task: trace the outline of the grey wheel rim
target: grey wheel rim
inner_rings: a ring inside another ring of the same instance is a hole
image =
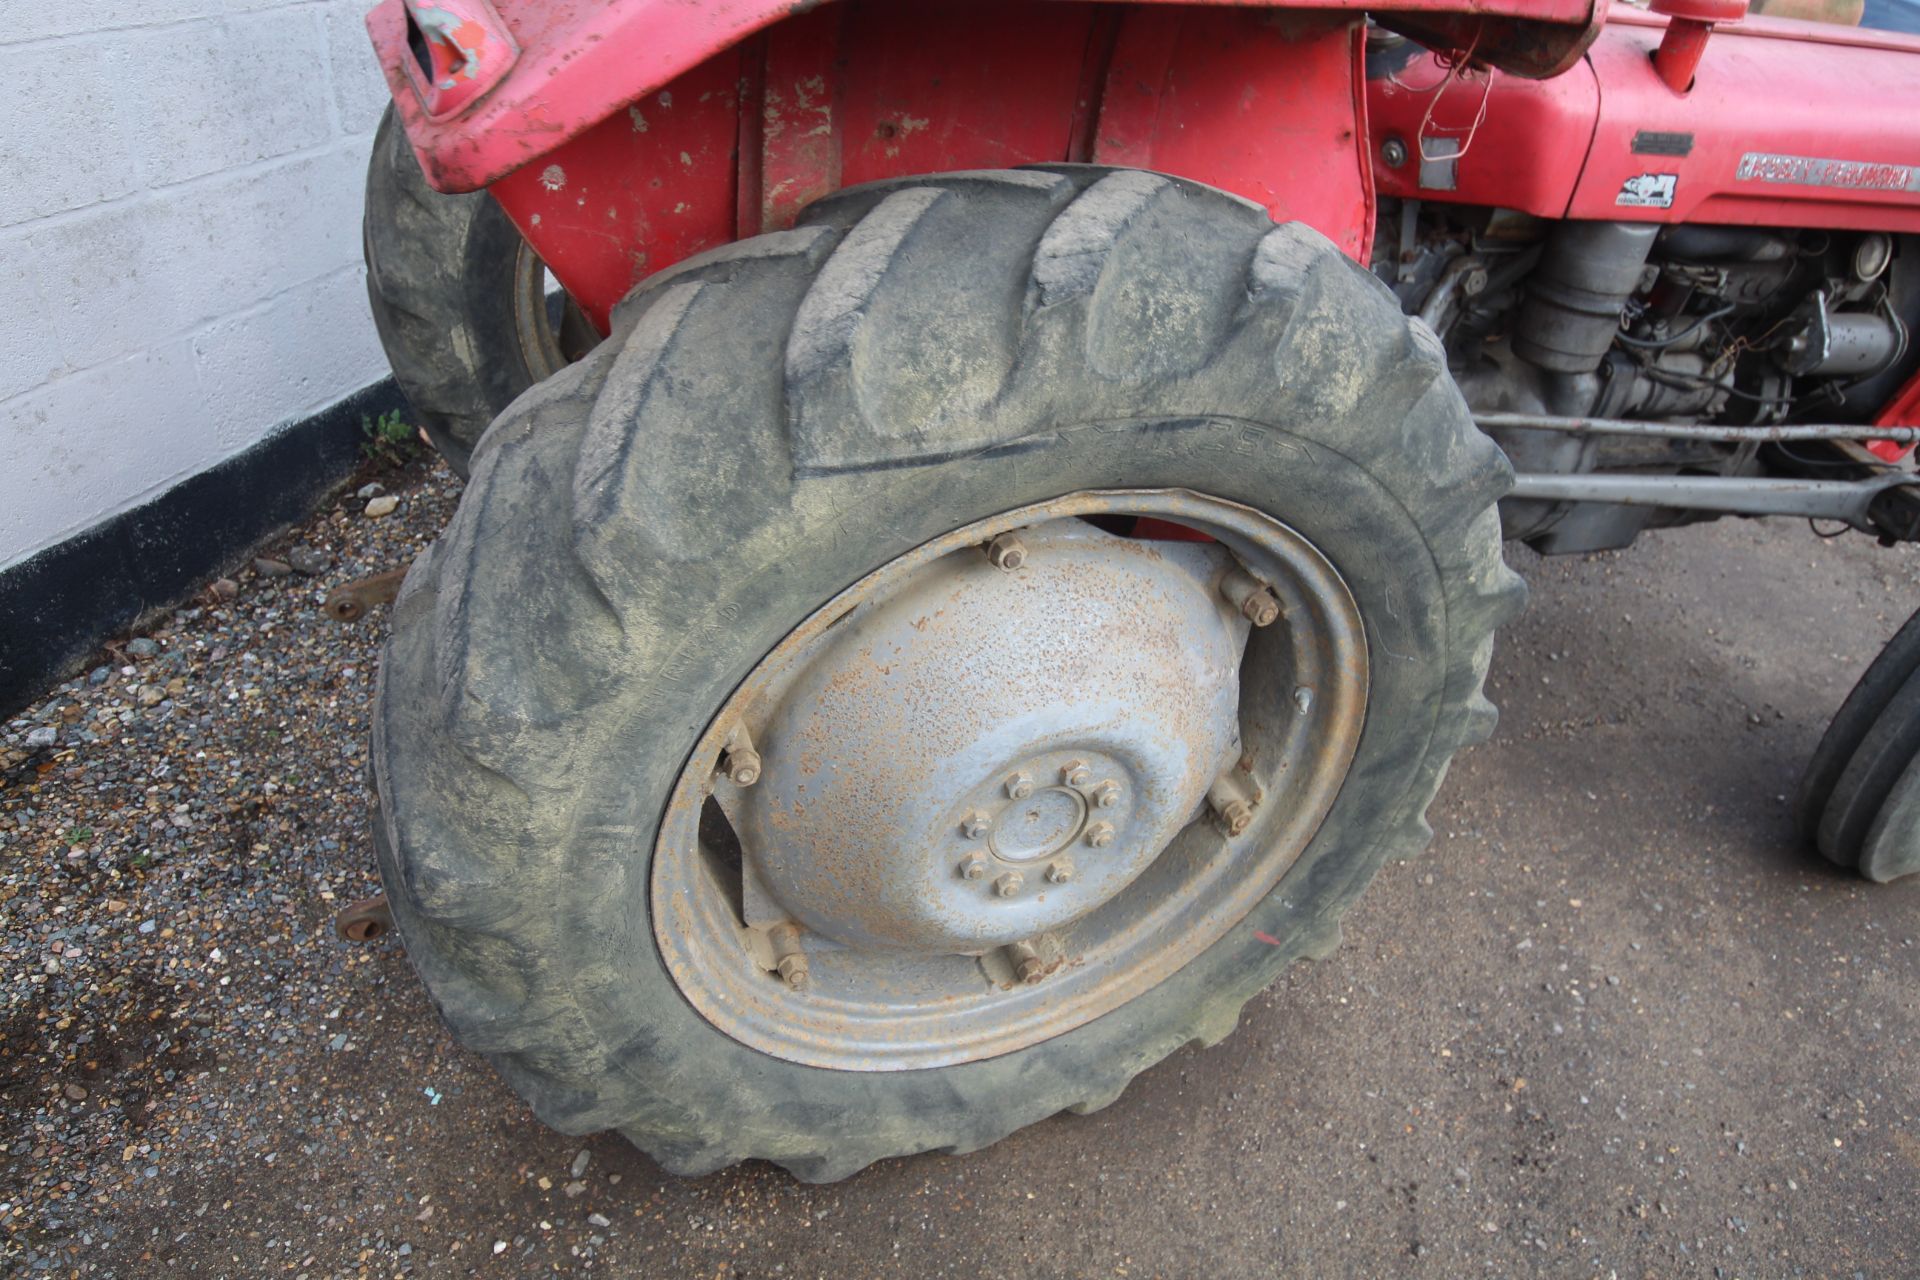
[[[722,1033],[777,1057],[819,1067],[878,1072],[941,1066],[1008,1053],[1073,1029],[1153,987],[1224,935],[1293,867],[1338,794],[1364,723],[1369,662],[1361,617],[1337,571],[1311,543],[1279,521],[1236,503],[1180,489],[1080,492],[958,529],[879,568],[816,611],[763,658],[711,721],[676,782],[654,851],[650,884],[657,945],[682,994]]]

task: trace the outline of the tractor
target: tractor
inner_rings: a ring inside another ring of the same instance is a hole
[[[1227,1037],[1243,1005],[1295,960],[1332,951],[1344,913],[1384,862],[1416,854],[1450,758],[1495,727],[1483,689],[1495,632],[1525,601],[1504,544],[1560,555],[1627,547],[1641,531],[1728,516],[1786,515],[1896,543],[1920,536],[1912,447],[1920,431],[1920,37],[1849,25],[1848,0],[1793,0],[1803,17],[1747,13],[1747,0],[1439,0],[1090,3],[1085,0],[383,0],[366,22],[393,98],[371,158],[364,234],[372,309],[399,385],[465,488],[456,516],[398,588],[373,723],[374,841],[393,922],[436,1007],[550,1124],[573,1134],[617,1128],[668,1170],[693,1176],[753,1157],[823,1181],[908,1152],[971,1152],[1048,1115],[1097,1110],[1175,1048]],[[1802,835],[1825,856],[1881,881],[1920,869],[1920,622],[1909,622],[1862,680],[1821,743],[1798,800]]]

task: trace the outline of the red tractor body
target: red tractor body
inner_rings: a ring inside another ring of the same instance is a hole
[[[1653,63],[1669,19],[1635,10],[1556,0],[1418,4],[1403,0],[1382,21],[1449,34],[1457,49],[1515,69],[1458,76],[1433,52],[1369,78],[1363,25],[1353,5],[979,3],[686,6],[641,0],[602,5],[468,0],[436,6],[387,0],[368,21],[399,110],[431,183],[449,192],[489,187],[561,282],[603,330],[612,304],[640,279],[695,252],[790,223],[805,204],[840,187],[910,174],[1052,162],[1084,162],[1156,169],[1225,188],[1323,232],[1358,260],[1370,254],[1377,194],[1506,208],[1545,217],[1920,231],[1920,38],[1755,16],[1719,33],[1687,93],[1668,88]]]

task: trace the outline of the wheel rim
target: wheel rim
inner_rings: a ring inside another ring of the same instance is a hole
[[[540,382],[584,356],[599,339],[575,301],[559,289],[546,266],[526,241],[519,241],[513,268],[512,305],[516,334],[533,382]]]
[[[710,723],[674,787],[656,845],[650,885],[656,940],[680,991],[716,1028],[780,1059],[839,1069],[877,1071],[934,1067],[999,1055],[1071,1030],[1156,985],[1227,933],[1296,861],[1331,806],[1357,746],[1366,705],[1367,655],[1361,616],[1335,569],[1307,540],[1280,522],[1233,502],[1178,489],[1081,492],[955,530],[881,567],[820,608],[763,658]]]

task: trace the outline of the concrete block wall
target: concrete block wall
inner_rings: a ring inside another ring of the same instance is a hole
[[[365,303],[359,232],[366,157],[386,94],[361,23],[369,0],[64,0],[9,6],[0,28],[0,571],[132,507],[385,376],[387,369]]]

